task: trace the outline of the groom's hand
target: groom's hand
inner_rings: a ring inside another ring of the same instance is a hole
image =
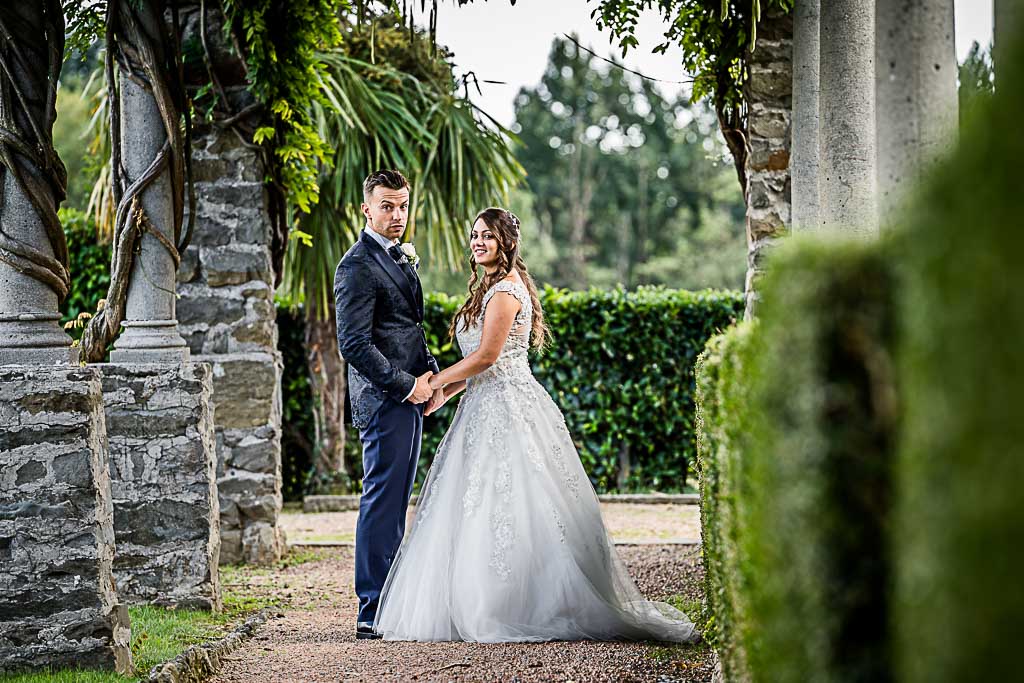
[[[431,398],[433,393],[429,385],[428,381],[433,372],[428,371],[417,378],[412,394],[408,397],[408,401],[414,404],[420,404],[425,402]]]

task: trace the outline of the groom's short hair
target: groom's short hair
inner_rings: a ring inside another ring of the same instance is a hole
[[[409,182],[400,171],[391,169],[382,169],[374,172],[367,176],[363,183],[363,188],[364,198],[369,199],[372,195],[373,191],[376,187],[381,186],[394,190],[410,187]]]

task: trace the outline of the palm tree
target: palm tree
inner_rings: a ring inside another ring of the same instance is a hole
[[[327,478],[338,472],[352,474],[344,461],[344,430],[345,366],[337,351],[332,281],[338,261],[357,238],[364,222],[358,208],[362,200],[361,182],[368,172],[381,167],[401,168],[412,179],[413,191],[407,240],[419,235],[437,266],[458,268],[467,225],[478,209],[507,199],[508,193],[526,175],[510,150],[511,133],[460,95],[447,55],[427,37],[407,30],[400,17],[389,13],[372,18],[365,24],[344,18],[346,39],[341,47],[321,55],[327,70],[322,89],[330,105],[313,105],[321,137],[335,150],[331,165],[323,167],[320,176],[320,200],[310,213],[299,215],[286,256],[281,295],[294,304],[304,304],[306,356],[314,402],[315,446],[314,460],[317,476]]]

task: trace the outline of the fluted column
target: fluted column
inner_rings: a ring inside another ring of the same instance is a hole
[[[950,150],[955,140],[958,121],[957,70],[954,36],[954,0],[876,0],[876,51],[877,69],[876,110],[878,157],[878,188],[881,220],[883,224],[892,219],[900,203],[931,163]]]
[[[820,143],[821,220],[824,228],[867,237],[877,232],[875,109],[875,15],[874,0],[829,0],[820,4]]]
[[[792,226],[794,231],[814,230],[821,227],[819,189],[819,62],[820,42],[819,38],[820,0],[796,0],[793,11],[793,36],[792,149],[791,166],[792,200]]]

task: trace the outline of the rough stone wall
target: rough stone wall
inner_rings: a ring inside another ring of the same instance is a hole
[[[131,668],[128,610],[119,603],[112,577],[114,550],[113,512],[108,471],[108,454],[99,371],[92,368],[0,365],[0,516],[0,673],[26,668],[61,667],[105,668],[126,672]]]
[[[271,232],[261,160],[232,131],[211,127],[196,129],[193,145],[193,167],[197,200],[195,232],[190,247],[184,252],[178,276],[178,325],[189,344],[194,359],[212,365],[221,532],[221,563],[270,563],[279,559],[284,540],[276,522],[281,508],[281,356],[277,349],[277,332],[270,250]]]
[[[114,574],[120,599],[127,603],[147,603],[194,609],[219,610],[221,606],[218,567],[220,546],[211,367],[206,363],[106,364],[96,366],[102,374],[103,394],[110,454],[110,471],[116,543]]]
[[[792,108],[792,17],[767,11],[759,23],[756,47],[748,56],[749,76],[744,93],[748,108],[748,141],[746,206],[747,217],[748,267],[746,281],[746,317],[753,315],[758,297],[758,282],[763,272],[765,256],[778,239],[789,233],[791,222],[791,205],[790,158]]]

